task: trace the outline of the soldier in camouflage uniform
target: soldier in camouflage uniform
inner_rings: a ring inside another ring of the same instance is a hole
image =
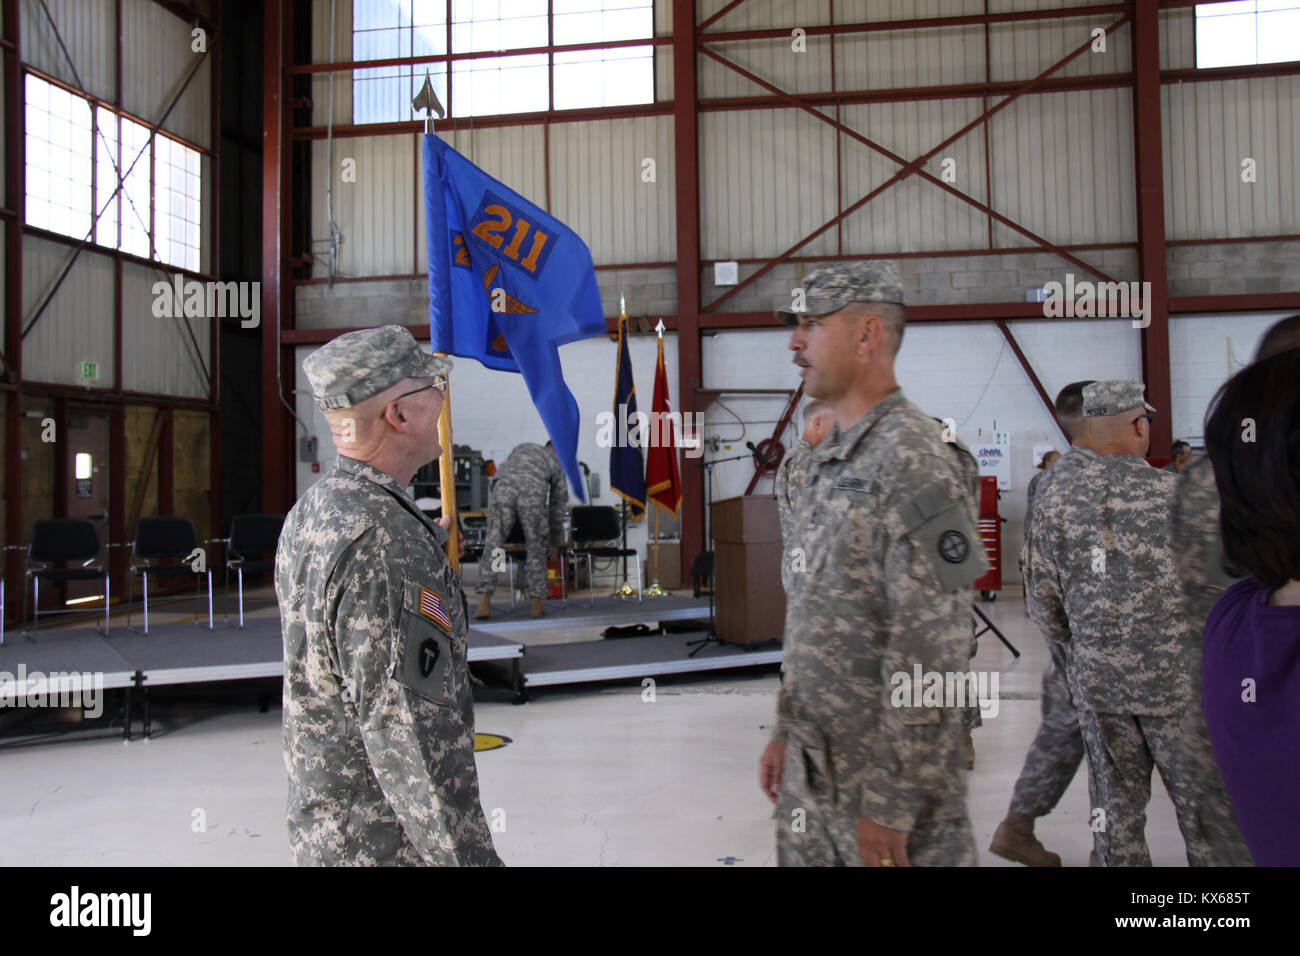
[[[568,501],[566,478],[549,440],[545,446],[525,442],[514,448],[499,470],[493,491],[476,589],[481,598],[475,617],[482,620],[491,614],[491,597],[497,583],[496,559],[517,518],[522,528],[526,544],[525,578],[527,593],[531,600],[531,617],[544,617],[543,601],[547,592],[546,564],[548,535],[551,546],[558,547],[563,541],[563,523]]]
[[[1199,639],[1186,619],[1166,529],[1177,477],[1148,466],[1142,457],[1149,447],[1151,407],[1142,400],[1143,385],[1129,380],[1089,384],[1084,391],[1084,413],[1092,446],[1101,457],[1039,493],[1026,562],[1026,584],[1030,615],[1050,640],[1069,644],[1068,675],[1090,763],[1090,795],[1097,862],[1102,866],[1151,865],[1144,834],[1152,766],[1157,767],[1173,801],[1191,865],[1237,865],[1250,862],[1243,840],[1226,835],[1221,822],[1232,811],[1213,760],[1194,688]]]
[[[797,445],[778,467],[775,485],[778,513],[784,542],[790,540],[792,523],[797,505],[797,493],[801,488],[814,449],[822,443],[833,422],[833,414],[822,402],[814,400],[806,405],[803,411],[804,430]],[[782,564],[782,580],[784,589],[788,593],[790,589],[789,575],[795,561],[788,548],[784,548]]]
[[[436,426],[451,361],[425,353],[403,327],[389,326],[342,335],[307,358],[303,366],[339,450],[338,464],[301,498],[287,517],[276,554],[275,586],[282,619],[284,650],[284,748],[289,781],[288,822],[291,849],[298,865],[500,865],[480,802],[474,751],[473,706],[467,662],[467,613],[460,583],[442,549],[448,532],[425,516],[403,490],[419,467],[440,455]]]
[[[976,463],[962,446],[943,441],[941,425],[904,398],[892,372],[905,321],[900,275],[892,262],[865,262],[819,269],[805,279],[806,310],[777,312],[785,324],[799,323],[789,342],[809,395],[827,402],[837,421],[813,455],[803,486],[790,545],[804,548],[808,571],[791,575],[784,639],[784,677],[773,736],[760,759],[760,787],[777,806],[777,855],[781,865],[974,865],[977,854],[965,803],[961,706],[916,706],[916,699],[895,696],[914,672],[960,675],[967,668],[970,637],[970,586],[987,565],[976,530]]]
[[[989,848],[995,855],[1031,866],[1061,866],[1060,856],[1047,850],[1033,833],[1036,818],[1048,815],[1064,795],[1083,760],[1085,751],[1077,711],[1067,683],[1067,644],[1048,640],[1049,660],[1042,677],[1040,702],[1041,722],[1017,780],[1008,812],[996,829]],[[1092,380],[1070,383],[1058,393],[1054,405],[1057,419],[1070,437],[1072,446],[1047,469],[1034,478],[1025,520],[1026,543],[1032,526],[1035,502],[1044,490],[1099,458],[1089,446],[1082,413],[1082,391]],[[1023,580],[1027,551],[1021,548],[1020,567]]]

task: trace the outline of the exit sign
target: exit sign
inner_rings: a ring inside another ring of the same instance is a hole
[[[99,380],[99,362],[83,361],[80,366],[80,378],[84,380],[95,381]]]

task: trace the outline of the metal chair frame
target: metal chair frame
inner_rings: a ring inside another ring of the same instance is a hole
[[[133,547],[133,557],[145,563],[133,564],[129,569],[127,605],[128,609],[127,626],[131,630],[131,581],[137,573],[142,579],[143,612],[143,634],[149,634],[149,608],[148,577],[151,570],[155,571],[157,576],[181,576],[177,565],[156,565],[149,562],[164,558],[188,556],[194,548],[199,547],[199,540],[192,519],[167,516],[157,516],[148,518],[141,518],[137,524],[135,541]],[[178,528],[181,522],[187,523],[190,530],[190,543],[183,549],[152,550],[146,554],[140,552],[142,529],[147,533],[154,527],[161,527],[168,524]],[[208,595],[208,629],[213,631],[213,594],[211,569],[205,569]],[[201,581],[196,581],[196,599],[201,595]],[[196,615],[196,626],[201,624],[200,617]],[[196,577],[201,573],[190,570]]]
[[[96,563],[100,549],[98,531],[89,519],[75,518],[37,520],[28,549],[29,566],[25,574],[33,583],[31,614],[31,626],[38,629],[41,613],[39,603],[39,584],[42,576],[55,580],[96,580],[101,574],[89,575],[74,572],[91,571],[101,572],[104,583],[104,625],[100,633],[107,635],[109,630],[109,615],[111,603],[111,585],[108,571]],[[93,553],[87,548],[65,555],[59,553],[57,547],[51,554],[45,535],[52,533],[52,525],[62,525],[64,531],[70,531],[79,526],[88,531],[95,546]],[[55,561],[75,561],[85,558],[78,569],[58,569],[50,566]],[[45,616],[86,613],[82,609],[45,611]],[[24,633],[29,635],[28,613],[22,615]],[[0,599],[0,619],[3,615],[3,603]],[[0,625],[0,644],[3,640],[2,624]]]

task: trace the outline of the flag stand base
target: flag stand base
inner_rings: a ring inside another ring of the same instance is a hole
[[[622,584],[614,593],[614,596],[623,599],[635,598],[637,595],[636,588],[635,590],[625,578]]]
[[[645,596],[654,597],[667,597],[670,593],[661,587],[656,578],[649,587],[643,591]]]

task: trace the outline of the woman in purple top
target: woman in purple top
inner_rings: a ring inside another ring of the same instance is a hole
[[[1247,366],[1221,388],[1206,422],[1205,437],[1221,499],[1221,523],[1225,561],[1249,576],[1231,586],[1213,608],[1206,625],[1203,664],[1203,709],[1213,748],[1239,824],[1257,866],[1300,866],[1300,348],[1293,347]]]

